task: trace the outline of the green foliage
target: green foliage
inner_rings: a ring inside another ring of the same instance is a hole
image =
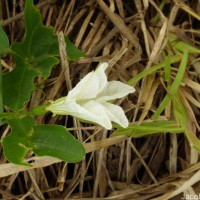
[[[173,112],[175,120],[177,121],[184,130],[184,132],[187,138],[190,143],[190,145],[194,148],[199,152],[200,152],[200,141],[192,130],[192,126],[190,123],[189,117],[186,109],[182,101],[179,93],[177,91],[176,95],[173,96],[172,101]],[[200,52],[200,50],[182,41],[178,40],[176,36],[174,35],[170,35],[169,39],[176,52],[181,55],[182,55],[182,62],[181,62],[183,66],[182,65],[183,69],[185,64],[184,62],[187,62],[188,57],[187,52],[190,54],[193,53],[199,54]],[[184,72],[182,68],[182,73],[184,73]],[[180,83],[177,83],[177,85],[180,85]]]
[[[35,90],[34,79],[39,76],[45,79],[50,75],[53,66],[59,63],[58,56],[59,56],[58,39],[54,32],[52,27],[48,28],[44,26],[39,12],[33,5],[33,0],[26,0],[25,9],[25,34],[22,42],[12,44],[10,51],[8,38],[2,28],[0,26],[0,54],[5,53],[12,53],[14,57],[15,66],[13,70],[3,75],[0,72],[0,105],[2,108],[0,111],[0,118],[5,119],[11,128],[11,132],[9,135],[2,139],[4,154],[8,161],[20,165],[30,166],[29,164],[23,161],[29,151],[33,151],[37,156],[53,156],[67,162],[79,162],[84,158],[85,154],[84,146],[69,133],[64,127],[55,125],[36,125],[36,122],[30,117],[25,115],[38,115],[46,113],[45,106],[42,105],[29,111],[22,111],[25,103],[29,101],[31,93]],[[66,37],[66,49],[69,61],[86,55],[77,48]],[[3,101],[5,105],[10,108],[13,112],[3,113]],[[3,81],[3,88],[1,84]],[[2,94],[3,92],[3,100],[2,99]],[[27,116],[22,118],[23,115]]]
[[[0,46],[0,54],[6,53],[9,49],[9,41],[7,36],[3,30],[1,26],[0,27],[0,43],[1,41]]]
[[[85,150],[82,144],[77,140],[69,133],[65,127],[57,125],[39,125],[34,127],[34,131],[30,139],[30,143],[33,144],[33,151],[39,156],[44,156],[46,155],[56,157],[66,162],[78,162],[82,160],[84,158],[85,154]]]
[[[173,98],[172,101],[174,117],[176,120],[184,130],[184,132],[187,138],[190,143],[190,145],[194,148],[199,152],[200,152],[200,141],[194,133],[193,133],[190,122],[189,121],[187,112],[183,103],[181,100],[181,99],[180,95],[176,95],[176,98]]]
[[[179,55],[174,55],[176,56],[172,56],[170,59],[170,61],[168,57],[164,58],[166,59],[160,63],[156,65],[155,65],[148,69],[143,71],[128,81],[129,86],[130,85],[134,85],[135,84],[143,78],[150,74],[155,73],[160,69],[166,66],[166,64],[170,64],[179,62],[181,60],[181,56]]]
[[[52,156],[60,159],[67,162],[79,162],[84,158],[85,154],[85,150],[81,142],[75,139],[64,127],[56,125],[36,125],[34,120],[30,117],[25,117],[20,119],[18,118],[14,118],[7,120],[12,130],[11,134],[4,138],[2,142],[5,156],[10,162],[20,165],[30,165],[24,162],[24,159],[27,153],[31,150],[38,156]]]
[[[171,65],[172,61],[171,63],[171,57],[169,56],[167,56],[165,60],[164,70],[165,68],[164,76],[164,80],[168,82],[169,84],[170,79]]]
[[[1,54],[5,53],[5,52],[9,51],[9,41],[7,36],[3,30],[1,26],[0,27],[0,57],[1,59]],[[2,87],[3,89],[2,84],[2,72],[1,61],[0,63],[0,114],[4,113],[3,112],[3,100]],[[0,121],[0,125],[3,125],[4,123],[1,119]]]
[[[26,32],[24,40],[20,43],[13,44],[11,48],[14,53],[14,60],[16,65],[13,71],[4,75],[3,80],[4,87],[3,88],[3,96],[5,105],[15,111],[22,109],[24,105],[30,98],[30,94],[34,89],[34,85],[33,81],[35,77],[39,75],[43,77],[47,77],[50,75],[51,69],[54,65],[59,63],[59,60],[54,56],[58,56],[58,44],[56,49],[57,37],[53,33],[53,28],[48,28],[43,25],[40,14],[38,10],[34,8],[32,0],[27,0],[25,7],[25,26]]]
[[[31,93],[34,91],[34,77],[40,76],[46,78],[50,75],[52,67],[60,62],[57,57],[59,55],[58,40],[56,35],[54,35],[52,26],[48,28],[43,25],[41,17],[39,12],[33,5],[33,0],[27,0],[25,6],[25,35],[23,41],[19,43],[16,43],[11,46],[12,52],[14,55],[14,60],[16,65],[13,71],[3,75],[3,96],[4,104],[12,110],[15,111],[21,110],[26,102],[29,101]],[[68,60],[74,60],[82,56],[86,55],[78,49],[66,38],[67,53],[69,57]],[[4,39],[5,47],[8,41]],[[3,52],[3,46],[2,49]]]
[[[130,85],[136,84],[136,83],[150,74],[157,73],[161,74],[163,79],[167,84],[167,93],[152,117],[152,121],[146,122],[145,121],[140,124],[131,123],[128,128],[122,128],[117,125],[117,131],[112,136],[123,135],[135,137],[139,137],[151,134],[162,133],[167,133],[165,132],[174,133],[185,133],[191,145],[200,152],[200,141],[192,131],[190,125],[187,112],[179,93],[179,89],[187,68],[187,64],[189,59],[190,54],[194,53],[199,54],[200,50],[182,41],[177,39],[175,35],[170,34],[169,37],[170,49],[172,46],[173,50],[172,51],[166,48],[164,52],[164,60],[158,64],[153,66],[148,69],[143,71],[139,74],[128,81]],[[167,106],[171,101],[173,110],[172,116],[175,121],[156,121]],[[171,73],[173,64],[177,63],[180,62],[177,72],[175,75],[174,80],[170,77],[172,77]],[[164,68],[163,72],[158,70]],[[171,53],[174,52],[174,54]]]
[[[4,138],[2,143],[3,145],[4,154],[7,159],[8,160],[13,163],[21,165],[29,165],[23,161],[25,156],[28,152],[30,149],[25,145],[28,143],[28,139],[32,133],[33,131],[33,126],[35,125],[35,121],[31,118],[30,117],[26,117],[21,119],[17,118],[13,118],[8,120],[7,121],[10,126],[12,131],[11,132],[8,136]]]
[[[69,60],[73,61],[76,60],[81,57],[85,57],[86,55],[80,50],[66,37],[65,38],[66,45],[67,51],[67,55]]]
[[[130,136],[135,138],[145,136],[150,134],[165,133],[169,132],[172,133],[183,133],[184,131],[184,129],[178,125],[176,121],[171,121],[163,120],[161,121],[156,121],[142,122],[141,124],[131,123],[128,128],[123,128],[119,126],[117,126],[117,131],[111,136],[116,136],[123,135]]]
[[[188,58],[188,51],[186,50],[183,55],[179,68],[174,81],[169,87],[168,85],[168,93],[163,100],[156,111],[152,118],[155,120],[159,117],[161,113],[165,108],[173,97],[178,91],[178,89],[180,85],[182,80],[187,66]]]
[[[187,50],[189,54],[190,53],[200,53],[200,49],[198,49],[180,40],[178,40],[178,39],[175,35],[171,34],[170,33],[169,40],[175,50],[181,53],[185,53],[183,52]]]
[[[33,81],[37,74],[31,67],[30,64],[25,65],[21,59],[20,58],[18,62],[16,58],[15,60],[17,64],[17,65],[15,69],[9,73],[5,74],[3,77],[3,96],[4,104],[10,108],[15,111],[17,111],[22,108],[23,108],[24,104],[24,103],[28,101],[30,97],[30,92],[34,90],[34,85]],[[22,65],[19,64],[21,63]]]

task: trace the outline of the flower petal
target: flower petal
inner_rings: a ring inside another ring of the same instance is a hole
[[[96,70],[89,73],[68,93],[68,99],[74,99],[78,100],[91,99],[96,97],[98,93],[100,93],[106,85],[107,83],[107,77],[105,73],[105,71],[108,65],[108,63],[104,63],[100,65]]]
[[[119,106],[106,102],[106,101],[115,99],[123,97],[130,93],[132,93],[136,90],[132,87],[119,81],[114,81],[108,82],[107,77],[105,73],[106,68],[108,67],[108,63],[103,63],[95,71],[91,72],[84,77],[76,86],[76,87],[69,92],[67,97],[61,98],[50,104],[46,109],[50,111],[55,114],[67,115],[71,115],[78,118],[96,123],[106,128],[107,129],[111,129],[112,127],[111,121],[115,122],[124,127],[128,127],[128,120],[125,115],[123,109]]]
[[[112,82],[108,82],[107,85],[103,91],[99,94],[98,95],[97,99],[99,100],[97,101],[105,101],[112,100],[123,97],[129,94],[130,93],[131,93],[135,92],[135,88],[126,84],[123,83],[119,81],[110,81]]]
[[[100,103],[103,105],[103,106],[111,121],[115,122],[116,123],[125,128],[128,127],[129,122],[128,121],[127,117],[126,117],[124,112],[122,108],[121,107],[107,102]]]
[[[88,73],[71,91],[69,91],[67,98],[70,99],[74,99],[78,100],[94,98],[97,96],[99,88],[100,83],[99,80],[94,71]]]
[[[88,102],[83,106],[86,110],[91,111],[89,112],[95,116],[94,118],[89,120],[89,119],[86,120],[92,121],[100,125],[109,130],[112,129],[112,126],[110,118],[107,113],[107,112],[102,105],[95,101],[92,100]]]
[[[105,63],[100,64],[99,68],[98,66],[97,69],[95,71],[96,76],[98,77],[99,81],[100,84],[98,93],[99,93],[106,87],[107,83],[107,75],[105,73],[106,68],[107,70],[108,65],[109,64],[105,62]]]
[[[86,104],[82,105],[77,104],[76,102],[69,99],[65,99],[61,98],[56,101],[51,103],[51,104],[45,109],[50,111],[54,114],[66,115],[70,115],[87,121],[93,122],[102,126],[106,128],[107,129],[112,129],[112,125],[108,115],[107,114],[102,105],[92,100],[87,102]]]

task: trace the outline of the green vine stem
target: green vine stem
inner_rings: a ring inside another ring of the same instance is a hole
[[[6,119],[18,117],[29,116],[38,115],[42,115],[48,112],[50,112],[44,108],[48,107],[46,106],[48,105],[42,105],[38,106],[32,109],[27,111],[11,112],[3,112],[3,110],[0,114],[0,121],[2,121],[2,119]]]

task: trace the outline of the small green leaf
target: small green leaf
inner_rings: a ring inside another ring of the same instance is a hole
[[[3,30],[1,26],[0,27],[0,54],[6,53],[9,49],[9,42],[8,38],[6,34]]]
[[[178,40],[178,39],[175,35],[171,34],[169,37],[169,41],[171,42],[173,47],[177,50],[183,53],[187,50],[189,54],[190,53],[200,53],[200,49],[197,48],[192,46],[193,45],[190,45],[182,41]]]
[[[186,130],[187,124],[188,119],[187,112],[184,105],[183,104],[181,100],[181,98],[178,92],[175,97],[174,95],[173,99],[172,97],[173,114],[175,119],[176,119],[177,123],[179,123],[181,127],[185,130]]]
[[[27,142],[24,140],[22,140],[22,138],[15,134],[10,134],[10,135],[5,137],[3,140],[2,145],[3,143],[4,154],[6,158],[9,162],[11,162],[15,164],[29,166],[29,164],[24,162],[24,158],[28,152],[30,150],[24,146],[23,143]]]
[[[168,82],[170,81],[170,75],[171,67],[171,63],[170,59],[171,61],[171,56],[168,56],[166,57],[164,63],[165,61],[165,68],[164,66],[165,71],[164,76],[164,80]]]
[[[170,121],[165,120],[161,121],[158,121],[144,122],[140,124],[139,125],[135,123],[131,123],[127,128],[123,128],[117,125],[114,126],[118,129],[117,130],[112,136],[116,136],[123,135],[130,136],[135,138],[144,136],[152,134],[163,133],[168,133],[166,132],[175,133],[183,133],[184,131],[184,129],[178,125],[175,121]]]
[[[72,61],[76,60],[81,57],[86,57],[86,55],[79,49],[66,37],[65,36],[66,47],[68,59]]]
[[[200,141],[197,137],[190,129],[186,129],[185,133],[187,138],[190,143],[191,147],[195,148],[200,154]]]
[[[34,131],[30,139],[31,144],[33,147],[33,151],[39,156],[51,156],[56,157],[66,162],[68,162],[72,163],[82,161],[85,156],[85,150],[81,142],[80,142],[73,137],[67,130],[67,129],[62,126],[56,125],[39,125],[34,127]]]
[[[160,104],[158,108],[152,117],[153,120],[157,120],[157,119],[173,97],[174,97],[175,94],[177,94],[178,89],[184,76],[187,65],[188,59],[188,51],[186,50],[183,55],[181,62],[179,66],[179,68],[174,81],[169,88],[169,92],[165,97]]]
[[[195,148],[200,154],[200,141],[193,131],[191,130],[189,125],[188,122],[188,115],[184,105],[179,94],[177,94],[175,99],[174,97],[172,100],[173,110],[174,117],[176,120],[184,130],[186,136],[191,146],[191,147]]]
[[[169,59],[167,57],[164,61],[156,65],[155,65],[148,69],[143,71],[128,81],[129,86],[130,85],[133,85],[137,83],[139,81],[144,77],[150,74],[154,73],[165,66],[166,66],[166,61],[167,63]],[[180,55],[177,55],[170,58],[170,64],[175,63],[180,61],[181,59]]]
[[[30,164],[23,162],[24,158],[30,149],[25,146],[28,141],[28,139],[32,133],[33,131],[32,127],[34,126],[35,122],[32,118],[28,117],[25,117],[21,119],[17,118],[14,118],[7,120],[8,124],[11,126],[11,130],[12,130],[10,134],[4,138],[3,139],[2,143],[3,145],[4,154],[7,160],[11,162],[19,165],[23,165],[27,166]]]

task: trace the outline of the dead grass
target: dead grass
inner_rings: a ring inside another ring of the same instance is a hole
[[[158,200],[167,199],[180,199],[183,191],[187,194],[200,194],[200,188],[200,170],[199,154],[196,150],[192,149],[183,135],[175,135],[161,134],[136,139],[124,137],[109,137],[114,131],[107,131],[99,127],[86,125],[70,117],[63,117],[59,116],[52,118],[48,116],[37,117],[39,123],[65,124],[69,129],[86,146],[87,155],[85,160],[76,164],[67,164],[54,158],[44,157],[29,157],[34,166],[28,168],[14,165],[6,162],[1,149],[0,182],[0,189],[1,199],[105,199],[132,199],[137,200],[154,199]],[[78,1],[74,0],[65,1],[39,0],[38,4],[45,24],[55,26],[55,33],[64,32],[76,46],[83,50],[89,57],[82,58],[75,62],[63,62],[54,68],[51,77],[45,81],[44,93],[38,90],[33,94],[30,103],[30,108],[65,95],[70,88],[75,86],[77,82],[100,62],[106,61],[110,63],[109,80],[118,80],[126,82],[142,71],[163,60],[162,50],[167,43],[168,33],[173,32],[178,38],[197,47],[200,43],[200,15],[200,1],[182,1],[178,0],[170,1],[137,0],[133,1],[127,0],[116,0],[104,1],[100,0]],[[146,77],[135,85],[137,91],[128,97],[117,101],[125,110],[130,122],[141,122],[151,117],[166,93],[166,88],[162,86],[160,76],[161,72],[159,71]],[[181,95],[190,118],[193,132],[199,137],[200,101],[200,87],[199,82],[200,68],[198,55],[192,55],[182,84]],[[2,24],[9,35],[10,41],[20,41],[24,33],[23,14],[23,7],[24,1],[16,1],[0,0],[0,16],[3,20]],[[11,68],[13,64],[11,58],[6,58],[0,62],[5,69]],[[169,118],[172,111],[170,105],[165,111],[164,116]],[[1,129],[1,138],[8,134],[9,128]],[[43,81],[38,78],[36,83],[39,89],[43,85]],[[61,61],[66,58],[61,56]]]

